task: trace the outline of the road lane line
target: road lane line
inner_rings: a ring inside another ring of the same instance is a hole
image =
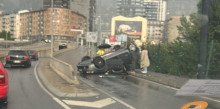
[[[107,95],[118,102],[131,109],[137,109],[132,106],[119,99],[104,91],[98,88],[91,84],[92,83],[87,82],[80,77],[77,79],[79,79],[90,86],[103,93]]]
[[[116,103],[116,101],[110,98],[105,98],[107,99],[104,99],[96,101],[90,102],[82,101],[68,100],[63,100],[66,104],[71,105],[80,106],[89,107],[98,108],[102,108],[109,105]]]
[[[51,97],[52,97],[52,99],[62,106],[64,109],[72,109],[60,100],[57,98],[44,87],[42,83],[41,83],[39,78],[37,74],[37,70],[36,70],[39,63],[38,61],[36,65],[35,64],[34,73],[35,77],[38,83],[43,90]]]

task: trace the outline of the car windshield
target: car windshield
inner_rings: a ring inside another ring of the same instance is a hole
[[[30,54],[36,53],[36,51],[30,50],[27,52]]]
[[[16,51],[9,51],[8,55],[24,55],[22,56],[26,55],[26,52],[24,51],[18,51],[14,50]]]
[[[199,108],[204,109],[220,109],[220,0],[0,0],[0,60],[6,69],[8,73],[9,82],[8,86],[1,84],[6,82],[5,75],[0,75],[0,105],[0,109],[195,109]]]

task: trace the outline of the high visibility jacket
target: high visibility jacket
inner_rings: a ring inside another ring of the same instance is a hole
[[[97,52],[97,55],[104,55],[105,53],[105,51],[101,49]]]

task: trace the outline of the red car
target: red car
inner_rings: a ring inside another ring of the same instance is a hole
[[[7,86],[9,85],[8,80],[8,74],[6,70],[2,64],[0,60],[0,102],[3,103],[1,102],[6,103],[7,102],[7,98],[8,90],[9,87]]]

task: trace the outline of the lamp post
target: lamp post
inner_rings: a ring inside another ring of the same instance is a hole
[[[53,50],[54,42],[53,39],[54,41],[53,32],[53,0],[51,0],[51,56],[53,56]]]
[[[6,32],[6,50],[7,48],[7,30]]]

